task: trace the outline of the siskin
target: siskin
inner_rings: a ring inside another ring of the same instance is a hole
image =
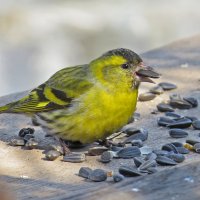
[[[138,88],[141,82],[154,82],[149,78],[159,78],[159,74],[155,72],[152,68],[144,65],[142,60],[137,54],[132,51],[127,49],[119,48],[107,52],[98,58],[92,61],[88,64],[65,68],[57,72],[44,83],[34,89],[26,96],[18,101],[6,105],[0,108],[0,113],[24,113],[36,117],[37,121],[48,134],[55,135],[62,139],[75,142],[76,141],[83,143],[90,143],[100,139],[104,139],[120,128],[128,122],[136,108],[138,93]]]

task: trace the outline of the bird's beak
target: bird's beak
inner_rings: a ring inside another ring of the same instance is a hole
[[[138,67],[138,68],[135,73],[136,73],[137,77],[139,77],[140,82],[145,82],[156,83],[150,78],[159,78],[160,76],[161,75],[154,71],[154,69],[152,67],[144,65],[143,61]]]

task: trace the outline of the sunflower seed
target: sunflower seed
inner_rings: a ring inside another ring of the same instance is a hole
[[[170,143],[172,144],[176,147],[183,147],[183,144],[179,142],[174,142]]]
[[[35,131],[34,128],[24,128],[20,130],[18,134],[20,137],[25,137],[25,135],[30,134],[30,135],[34,134]]]
[[[194,147],[195,152],[200,153],[200,143],[196,143],[193,147]]]
[[[145,160],[154,160],[158,157],[157,156],[156,154],[152,152],[152,153],[147,154],[145,158]]]
[[[164,150],[169,152],[173,151],[171,152],[178,153],[177,147],[170,143],[168,144],[166,144],[162,146],[162,150]]]
[[[183,154],[188,154],[190,151],[184,147],[176,147],[176,148],[178,152],[178,153]]]
[[[187,128],[191,126],[192,122],[191,120],[186,118],[181,118],[183,119],[180,119],[175,122],[168,125],[167,127],[172,128]]]
[[[130,177],[141,176],[142,175],[138,170],[131,167],[125,166],[121,166],[119,169],[119,173],[125,176],[126,177]]]
[[[12,146],[24,146],[25,144],[25,143],[24,139],[11,139],[10,143],[8,143]]]
[[[188,109],[192,108],[192,105],[186,101],[182,100],[183,99],[177,100],[173,100],[175,99],[171,100],[170,99],[170,104],[173,108],[184,109]]]
[[[141,101],[148,101],[153,100],[156,96],[156,95],[150,92],[146,92],[148,93],[144,93],[140,94],[138,100]]]
[[[144,161],[141,157],[135,157],[134,159],[134,163],[137,168],[140,167],[141,164],[145,162]]]
[[[156,162],[161,165],[175,165],[178,163],[173,160],[165,156],[159,156],[156,158]]]
[[[68,153],[70,154],[66,154],[63,158],[64,163],[65,162],[69,162],[76,163],[82,162],[86,160],[85,154],[83,153]]]
[[[135,128],[131,126],[132,127],[128,127],[121,130],[129,136],[131,136],[132,135],[140,132],[140,129]]]
[[[174,110],[170,105],[163,103],[161,103],[157,105],[157,109],[161,112],[174,112]]]
[[[197,120],[198,120],[198,118],[193,116],[185,116],[185,118],[187,118],[191,120],[193,122]]]
[[[176,85],[168,82],[162,82],[158,84],[160,86],[164,89],[162,90],[170,90],[175,89],[178,87]]]
[[[184,138],[188,136],[188,132],[184,131],[181,129],[172,129],[170,130],[169,131],[169,135],[174,138]]]
[[[162,87],[158,85],[156,86],[151,88],[150,91],[150,92],[154,94],[159,94],[157,95],[164,93],[164,91]]]
[[[107,178],[107,174],[104,170],[100,169],[96,169],[94,170],[90,173],[88,178],[93,181],[96,182],[101,182],[106,180]]]
[[[64,151],[62,146],[58,144],[53,145],[55,144],[51,145],[50,144],[50,149],[53,150],[57,151],[62,155],[64,155]]]
[[[129,158],[133,158],[141,155],[140,149],[138,147],[134,146],[130,147],[126,147],[122,149],[118,152],[117,151],[117,156],[120,158],[128,159]]]
[[[187,139],[186,142],[187,143],[191,145],[195,145],[196,143],[200,143],[200,141],[198,140],[191,139]]]
[[[115,182],[119,182],[123,180],[124,180],[125,177],[123,175],[119,174],[114,174],[113,177],[113,181]]]
[[[193,108],[194,107],[197,107],[198,106],[198,102],[197,99],[196,99],[192,97],[184,97],[183,100],[184,100],[191,104]]]
[[[200,130],[200,120],[197,120],[193,122],[192,125],[194,129],[199,130]]]
[[[92,173],[92,169],[88,167],[81,167],[78,174],[79,176],[84,178],[88,178],[91,173]]]
[[[143,132],[145,133],[141,132],[139,133],[137,133],[128,137],[124,142],[124,143],[128,144],[126,143],[130,143],[134,140],[140,140],[144,141],[147,140],[148,136],[148,133]]]
[[[54,150],[52,150],[48,151],[45,155],[46,159],[50,161],[54,161],[56,159],[60,156],[60,153]]]
[[[177,119],[181,118],[181,115],[178,114],[173,112],[166,112],[165,114],[167,117],[171,117],[173,119]]]
[[[170,124],[176,122],[174,120],[166,117],[161,117],[159,118],[158,118],[157,122],[159,126],[168,126]]]
[[[142,148],[143,144],[142,140],[132,140],[131,142],[132,146],[136,146],[140,148],[141,146]]]
[[[122,148],[123,150],[123,147],[115,146],[111,146],[110,150],[116,153],[117,152],[121,150]]]
[[[181,154],[177,154],[173,153],[172,154],[168,154],[167,157],[173,160],[178,163],[180,163],[184,161],[185,160],[185,156]]]
[[[158,156],[164,156],[170,153],[168,152],[170,151],[162,150],[153,150],[153,154],[154,153]]]
[[[38,148],[38,141],[37,141],[33,138],[30,139],[26,142],[25,147],[27,147],[29,149],[33,149]]]
[[[157,166],[157,162],[154,160],[148,160],[146,161],[140,165],[141,166],[137,169],[140,171],[141,170],[145,170],[151,167],[156,167]]]
[[[115,153],[110,151],[106,151],[102,153],[100,160],[102,163],[106,163],[110,162],[113,158],[113,153]]]
[[[104,152],[108,150],[108,148],[106,147],[101,146],[103,147],[95,147],[89,148],[88,153],[88,155],[92,156],[96,156],[100,155]]]

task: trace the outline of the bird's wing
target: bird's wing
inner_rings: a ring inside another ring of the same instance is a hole
[[[56,73],[48,80],[43,84],[36,88],[31,91],[29,95],[18,101],[10,104],[6,105],[8,108],[6,112],[11,112],[22,113],[20,112],[29,113],[45,112],[47,111],[59,109],[69,106],[72,100],[77,98],[81,95],[87,92],[93,85],[89,76],[89,69],[88,65],[82,65],[80,66],[65,68],[61,70]]]

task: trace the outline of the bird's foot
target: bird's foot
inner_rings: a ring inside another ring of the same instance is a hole
[[[63,155],[70,154],[71,152],[69,148],[68,149],[68,144],[66,144],[66,143],[63,139],[59,138],[59,140],[60,144],[63,149]]]

